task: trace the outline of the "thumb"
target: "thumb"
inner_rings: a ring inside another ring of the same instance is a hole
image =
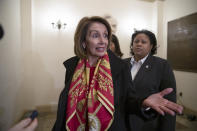
[[[159,93],[162,97],[172,92],[173,90],[173,88],[167,88],[163,90]]]
[[[20,121],[20,122],[10,129],[7,131],[19,131],[20,129],[20,131],[26,127],[27,126],[28,126],[31,121],[31,119],[29,118],[25,119]]]
[[[16,125],[19,127],[24,128],[28,125],[30,124],[31,120],[30,118],[27,118],[23,120]]]
[[[34,131],[38,125],[38,121],[36,117],[26,129],[28,131]]]

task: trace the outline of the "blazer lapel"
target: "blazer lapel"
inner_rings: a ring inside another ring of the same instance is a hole
[[[149,72],[152,68],[152,57],[153,56],[149,55],[142,65],[135,77],[134,82],[133,80],[134,83],[141,82],[143,79],[143,75],[145,75],[145,73]]]

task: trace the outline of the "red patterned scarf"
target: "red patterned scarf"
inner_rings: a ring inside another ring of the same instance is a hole
[[[113,84],[110,66],[108,54],[106,53],[105,55],[98,60],[94,73],[93,77],[91,82],[89,82],[90,76],[90,66],[87,59],[80,59],[74,73],[70,87],[68,97],[67,109],[66,114],[66,129],[69,131],[86,131],[93,130],[102,131],[106,130],[110,127],[113,120],[114,106],[114,99]]]

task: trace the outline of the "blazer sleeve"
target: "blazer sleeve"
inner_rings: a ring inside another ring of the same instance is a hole
[[[65,86],[60,95],[58,104],[58,108],[57,112],[56,121],[52,129],[52,131],[65,131],[66,115],[67,97],[70,85],[75,67],[78,61],[78,58],[74,57],[71,58],[64,62],[64,65],[66,69],[65,80]]]
[[[69,79],[71,74],[70,73],[67,69],[66,71],[65,80],[65,87],[62,91],[59,98],[58,107],[56,119],[55,123],[52,129],[52,131],[57,131],[61,130],[62,131],[66,131],[65,126],[66,121],[65,121],[66,103],[67,99],[66,95],[68,94],[68,89],[66,89],[66,84],[69,84]]]
[[[169,100],[170,101],[176,102],[176,83],[174,74],[171,67],[170,66],[166,60],[166,63],[162,65],[164,65],[164,66],[162,77],[162,79],[160,87],[160,91],[167,88],[173,88],[173,92],[163,97]],[[167,114],[164,115],[166,116],[160,116],[159,119],[159,127],[158,125],[159,129],[157,130],[164,131],[175,131],[176,120],[176,116],[172,116]]]

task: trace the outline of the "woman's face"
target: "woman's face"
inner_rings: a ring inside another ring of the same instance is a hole
[[[88,58],[89,60],[93,59],[97,59],[102,56],[104,56],[105,52],[107,51],[108,41],[108,32],[106,26],[104,24],[97,22],[93,22],[95,23],[92,23],[88,29],[88,31],[86,37],[86,41],[82,44],[85,44]]]
[[[151,44],[148,36],[143,33],[139,34],[134,38],[133,44],[133,48],[134,56],[136,60],[139,60],[143,58],[149,53],[150,53],[152,48],[152,44]]]

